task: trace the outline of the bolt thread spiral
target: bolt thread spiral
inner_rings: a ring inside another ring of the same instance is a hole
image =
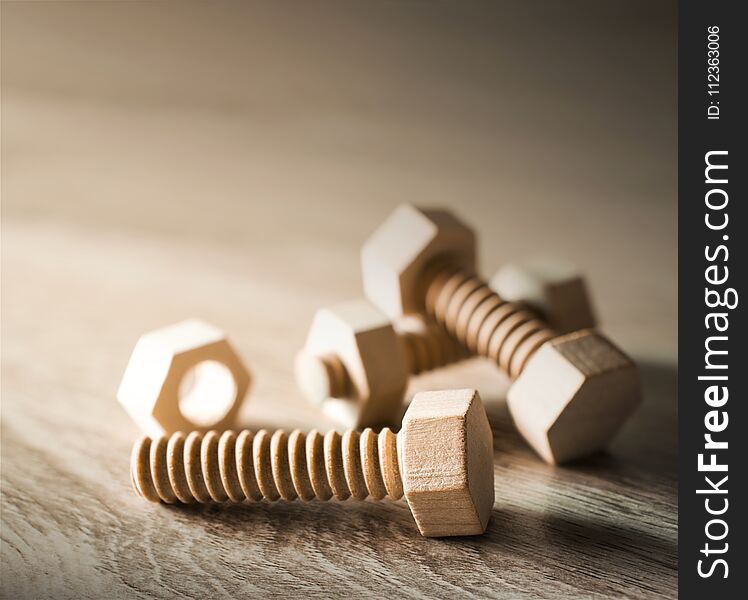
[[[436,322],[421,321],[418,328],[410,329],[399,328],[398,335],[401,340],[410,373],[416,375],[469,358],[470,354],[467,348],[446,332]]]
[[[505,301],[480,278],[473,273],[462,268],[446,265],[436,265],[425,277],[425,306],[427,314],[433,318],[461,343],[474,353],[492,360],[512,377],[516,377],[521,373],[533,353],[556,335],[534,312],[519,304]]]
[[[378,501],[388,495],[393,500],[404,496],[397,453],[397,435],[385,428],[378,434],[369,428],[361,432],[349,431],[342,435],[332,430],[324,435],[316,431],[305,434],[295,429],[289,434],[282,430],[253,432],[246,430],[240,432],[176,433],[158,438],[143,437],[134,444],[131,459],[131,478],[134,489],[141,496],[152,502],[177,503],[198,503],[286,500],[328,500],[334,497],[343,500],[351,497],[362,500],[370,496]]]
[[[337,355],[333,354],[318,357],[325,370],[329,390],[326,396],[334,398],[343,398],[348,396],[352,393],[353,385],[348,372],[345,366]]]

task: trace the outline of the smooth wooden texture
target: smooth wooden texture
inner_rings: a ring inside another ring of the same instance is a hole
[[[143,334],[138,340],[128,363],[117,393],[117,399],[145,435],[156,436],[195,429],[206,430],[214,428],[221,430],[232,428],[251,386],[251,374],[231,345],[223,331],[199,319],[190,319]],[[216,366],[225,370],[212,377],[210,371],[217,372]],[[200,381],[201,375],[208,378],[208,382]],[[201,374],[200,367],[207,367]]]
[[[435,323],[421,317],[405,317],[392,324],[386,316],[365,299],[344,302],[315,312],[304,348],[296,355],[294,372],[298,388],[312,404],[319,406],[325,414],[341,426],[357,428],[391,426],[399,427],[405,408],[403,404],[409,376],[426,372],[468,358],[467,350]]]
[[[179,10],[160,2],[2,2],[2,328],[1,592],[3,598],[401,597],[412,598],[671,598],[676,596],[676,497],[675,4],[634,1],[619,3],[378,2],[230,4],[195,3]],[[562,468],[544,464],[514,430],[505,401],[507,379],[479,358],[413,379],[408,394],[461,383],[479,389],[494,431],[495,504],[485,536],[428,540],[417,535],[406,503],[272,503],[174,508],[145,503],[130,489],[129,452],[140,432],[114,398],[139,334],[196,315],[225,330],[254,375],[253,391],[240,416],[240,428],[326,430],[335,425],[302,398],[293,379],[293,360],[317,308],[361,295],[359,247],[394,208],[405,200],[455,208],[479,234],[481,273],[528,254],[563,256],[583,269],[605,331],[640,365],[644,403],[606,452]]]
[[[437,323],[421,316],[412,315],[398,319],[393,325],[400,341],[407,361],[408,371],[411,375],[419,375],[466,359],[471,356],[467,349],[444,331]]]
[[[362,274],[367,298],[389,315],[425,314],[439,323],[460,342],[481,356],[490,358],[512,376],[518,375],[527,359],[542,343],[554,335],[547,325],[522,304],[506,302],[476,274],[474,268],[478,242],[472,229],[463,223],[454,212],[402,204],[394,210],[367,240],[362,249]],[[482,312],[483,305],[492,307],[490,312]],[[516,354],[524,359],[519,363],[513,359]]]
[[[565,261],[546,257],[535,257],[502,265],[489,280],[489,286],[507,301],[524,303],[538,312],[553,330],[561,334],[596,327],[596,320],[592,299],[589,294],[584,278],[577,268]]]
[[[430,207],[416,207],[410,204],[402,204],[395,209],[366,240],[361,249],[361,277],[367,298],[392,319],[411,314],[423,313],[421,293],[423,289],[424,273],[436,258],[445,257],[452,264],[470,271],[476,267],[476,243],[474,231],[451,212]]]
[[[598,451],[605,447],[637,409],[641,401],[641,391],[638,370],[632,361],[608,340],[592,329],[560,336],[545,343],[529,361],[528,366],[510,388],[507,395],[508,406],[518,430],[542,458],[553,465],[568,462]]]
[[[401,303],[401,310],[418,312],[418,308],[433,318],[461,343],[482,357],[489,358],[513,378],[520,378],[508,397],[510,410],[520,432],[546,462],[557,464],[577,459],[605,448],[638,406],[641,399],[640,378],[633,362],[601,334],[583,330],[561,337],[557,344],[549,344],[558,335],[524,303],[507,301],[464,265],[461,257],[471,253],[465,246],[474,242],[474,237],[461,235],[466,230],[452,214],[400,205],[367,241],[362,252],[364,279],[371,277],[367,295],[381,307],[392,294],[379,295],[374,284],[397,280],[401,297],[411,299]],[[534,357],[544,347],[542,357]]]
[[[319,310],[315,313],[305,346],[295,358],[295,375],[298,386],[306,398],[339,424],[346,427],[398,426],[403,413],[402,403],[408,376],[422,373],[466,359],[470,354],[466,348],[435,322],[420,315],[403,315],[393,324],[366,300],[352,300]],[[591,320],[590,303],[581,280],[578,276],[551,266],[540,273],[538,263],[532,273],[525,274],[516,266],[509,270],[508,279],[524,281],[531,276],[536,286],[544,280],[550,289],[545,307],[559,324]],[[537,326],[544,326],[529,316],[512,334],[522,340],[537,332]],[[509,358],[521,361],[515,371],[520,372],[530,355],[529,351],[518,357],[511,336],[501,348]],[[461,308],[470,297],[490,301],[490,294],[475,294],[472,287],[467,287],[469,292],[449,303],[449,307]],[[519,296],[520,291],[529,293],[528,289],[510,285],[517,302],[536,307],[535,296]],[[465,310],[455,310],[444,319],[456,331],[461,326],[455,323],[467,314]],[[536,336],[537,342],[530,350],[538,348],[549,336]],[[463,331],[467,330],[469,319],[465,317],[462,324]],[[476,278],[481,291],[485,286]]]
[[[398,451],[400,458],[404,493],[420,531],[424,536],[435,537],[477,535],[485,531],[493,509],[494,499],[493,436],[480,396],[475,389],[456,389],[417,393],[413,399],[404,417],[401,430],[398,436]]]
[[[408,379],[407,361],[400,341],[392,325],[386,316],[365,300],[350,300],[316,311],[301,355],[297,356],[295,368],[296,379],[300,388],[313,404],[321,406],[323,412],[341,426],[354,428],[390,426],[398,424],[403,411],[402,406]]]

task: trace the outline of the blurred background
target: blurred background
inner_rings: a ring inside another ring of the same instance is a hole
[[[675,351],[675,35],[672,3],[632,2],[268,2],[180,3],[179,11],[165,2],[3,2],[2,57],[2,193],[5,274],[9,301],[24,290],[12,267],[24,261],[22,244],[46,239],[48,260],[56,261],[89,245],[79,260],[106,260],[107,253],[121,250],[129,268],[151,271],[148,246],[178,239],[198,258],[203,244],[219,253],[231,247],[242,264],[231,265],[249,287],[260,272],[282,270],[302,290],[324,303],[360,294],[357,247],[397,203],[452,206],[479,231],[483,271],[488,275],[503,261],[546,252],[572,260],[587,272],[603,323],[631,351],[672,359]],[[160,269],[157,286],[169,289],[175,303],[188,302],[199,276],[185,280]],[[17,310],[31,310],[27,296],[21,306],[5,305],[8,328]],[[140,295],[128,299],[145,309],[149,299]],[[68,266],[85,277],[85,261]],[[97,288],[110,285],[98,273]],[[122,270],[112,261],[112,280]],[[221,314],[219,299],[211,312]],[[176,251],[173,260],[188,260]]]
[[[144,562],[139,544],[91,541],[85,531],[111,531],[110,524],[81,523],[77,505],[138,520],[156,540],[179,520],[189,541],[200,521],[148,512],[129,491],[125,460],[137,431],[114,398],[134,342],[144,332],[194,315],[224,328],[256,376],[241,426],[331,426],[300,397],[292,378],[293,355],[303,344],[313,313],[322,306],[362,295],[358,251],[366,238],[400,202],[449,207],[478,231],[482,274],[488,277],[504,262],[536,255],[568,259],[585,272],[603,330],[644,366],[645,407],[613,449],[613,461],[583,468],[574,487],[565,479],[579,474],[549,470],[512,434],[505,411],[499,471],[515,483],[497,487],[499,506],[510,495],[522,518],[498,517],[486,578],[504,576],[525,590],[524,570],[567,585],[570,598],[585,590],[633,597],[643,588],[666,595],[675,588],[676,134],[676,23],[674,2],[521,1],[231,2],[1,2],[2,60],[2,429],[4,490],[20,490],[3,511],[16,592],[37,574],[102,565],[100,589],[124,594],[110,574]],[[90,554],[45,547],[49,513],[70,526],[61,538]],[[636,511],[617,515],[597,489],[615,489],[623,496],[634,495]],[[247,556],[261,556],[246,538],[231,559],[241,573]],[[276,537],[271,524],[251,524],[256,544]],[[424,549],[403,557],[395,545],[388,554],[407,571]],[[23,570],[12,547],[41,549]],[[410,584],[432,581],[440,563],[437,559]],[[206,534],[215,548],[224,545],[219,526]],[[405,513],[402,533],[390,532],[400,544],[411,534]],[[21,500],[29,496],[52,504],[42,510]],[[122,580],[149,590],[136,572]],[[255,573],[278,571],[260,560]],[[342,513],[317,512],[320,522]],[[189,560],[170,564],[179,574]],[[447,376],[429,385],[451,385]]]

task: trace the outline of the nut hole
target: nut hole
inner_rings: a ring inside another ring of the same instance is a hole
[[[227,414],[235,403],[237,391],[237,386],[233,374],[227,366],[220,362],[212,360],[205,360],[193,366],[183,377],[179,387],[179,409],[184,417],[199,427],[209,427],[222,420]]]

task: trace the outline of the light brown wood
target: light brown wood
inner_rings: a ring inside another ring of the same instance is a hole
[[[324,436],[315,430],[305,434],[297,429],[288,434],[283,430],[240,431],[177,433],[156,438],[142,437],[134,444],[131,455],[131,480],[136,493],[149,501],[170,504],[211,503],[253,501],[329,500],[334,497],[339,500],[372,498],[380,500],[387,495],[394,500],[402,498],[403,490],[397,455],[396,435],[386,428],[378,434],[369,428],[361,432],[349,430],[343,434],[331,430]]]
[[[313,319],[304,348],[297,356],[295,366],[296,379],[301,390],[315,404],[321,406],[323,412],[337,423],[351,428],[391,426],[398,422],[403,412],[402,403],[408,379],[407,361],[403,347],[388,318],[365,300],[353,300],[317,311]]]
[[[316,430],[306,435],[297,430],[288,435],[284,430],[234,433],[210,431],[203,436],[198,432],[155,438],[143,437],[136,442],[131,453],[131,479],[135,491],[147,500],[166,503],[268,501],[350,499],[398,499],[405,495],[421,534],[428,537],[475,535],[485,532],[494,502],[493,436],[477,390],[447,390],[421,393],[415,396],[403,420],[403,431],[396,435],[386,428],[378,434],[368,428],[363,431],[329,432],[323,438]]]
[[[467,348],[435,322],[420,315],[404,315],[391,326],[367,300],[353,300],[319,311],[314,317],[305,348],[296,357],[295,369],[297,384],[305,396],[343,426],[361,427],[394,426],[402,419],[403,407],[394,398],[392,389],[404,391],[406,382],[401,380],[404,367],[406,375],[416,375],[466,359],[470,354]],[[533,319],[531,313],[523,312],[523,324],[512,331],[512,336],[494,335],[491,339],[506,340],[501,349],[500,364],[505,364],[509,373],[520,372],[532,352],[553,336],[540,321]],[[570,290],[555,307],[556,319],[564,319],[566,310],[570,312],[569,322],[588,310],[589,303],[585,296],[572,293],[579,285],[578,277],[566,278],[565,273],[548,268],[557,276],[548,284]],[[370,376],[384,378],[385,382],[400,381],[400,386],[378,386],[382,397],[373,392],[368,382],[358,383],[351,377],[346,364],[353,365],[354,372],[368,372],[357,368],[363,356],[386,357],[390,361],[386,373],[374,370]],[[470,285],[479,284],[479,293],[473,294],[473,287],[465,286],[469,291],[453,299],[446,310],[454,311],[443,320],[454,335],[462,322],[463,335],[470,320],[465,310],[456,311],[463,303],[476,296],[483,299],[490,299],[490,291],[474,277]],[[340,336],[338,331],[341,325],[356,332],[354,345],[356,352],[351,353],[350,336]],[[534,335],[533,344],[524,344],[522,351],[517,351],[513,336],[522,341]],[[402,352],[393,352],[393,334],[397,336]],[[379,332],[378,336],[365,336],[369,328]],[[404,366],[397,363],[399,356],[405,359]]]
[[[676,345],[675,4],[633,0],[623,3],[517,2],[508,7],[496,2],[316,2],[218,3],[104,2],[2,2],[2,15],[2,378],[0,597],[10,598],[330,598],[663,599],[677,596]],[[564,256],[582,268],[606,332],[641,366],[644,403],[605,452],[568,466],[552,467],[537,458],[513,427],[505,401],[508,379],[484,360],[470,360],[411,379],[407,395],[460,382],[479,389],[494,430],[495,506],[485,535],[441,540],[420,537],[405,502],[329,502],[154,506],[133,494],[129,479],[129,452],[139,432],[114,395],[139,334],[196,315],[221,326],[254,373],[252,396],[242,407],[237,429],[328,430],[336,425],[302,397],[293,379],[293,362],[316,308],[361,295],[359,246],[394,207],[407,200],[452,208],[469,220],[480,237],[481,269],[490,274],[503,263],[538,253]]]
[[[466,359],[471,356],[466,347],[458,342],[434,322],[419,315],[410,315],[397,320],[393,325],[403,348],[407,360],[408,372],[412,375],[419,375]]]
[[[398,436],[398,452],[400,457],[404,492],[420,531],[424,536],[437,537],[482,534],[486,528],[494,505],[493,466],[493,435],[478,392],[472,389],[420,392],[414,398],[403,420],[402,429]]]
[[[455,264],[467,270],[474,270],[476,261],[474,232],[447,210],[420,210],[408,204],[402,204],[387,219],[366,241],[361,250],[363,288],[368,298],[388,316],[392,319],[408,314],[422,312],[422,301],[419,294],[424,270],[430,265],[435,257],[445,255]]]
[[[536,353],[558,335],[525,304],[506,301],[470,269],[463,257],[475,255],[475,238],[462,234],[466,227],[443,211],[433,211],[405,205],[395,210],[367,241],[362,250],[362,265],[367,296],[383,310],[426,313],[442,326],[462,344],[489,359],[513,378],[522,377],[521,391],[515,394],[516,402],[509,402],[510,410],[520,410],[516,417],[519,429],[533,449],[547,462],[558,463],[578,458],[597,451],[610,442],[639,404],[641,395],[639,378],[634,364],[600,334],[593,335],[599,344],[586,343],[592,336],[578,336],[572,345],[582,344],[588,351],[579,354],[580,360],[595,361],[599,368],[581,376],[599,381],[614,380],[616,393],[606,394],[600,405],[612,415],[597,426],[596,417],[600,409],[594,401],[578,399],[577,392],[587,399],[600,387],[594,384],[569,386],[558,371],[543,371],[544,360],[539,360],[533,369],[526,371]],[[626,360],[628,369],[620,369],[617,360],[608,360],[614,354]],[[554,389],[552,409],[546,410],[548,389]],[[393,303],[394,287],[399,289],[400,303]],[[597,351],[602,353],[599,359],[593,355]]]
[[[590,329],[558,337],[544,344],[530,360],[528,366],[510,388],[507,396],[509,407],[517,427],[530,444],[548,463],[559,463],[570,461],[599,450],[604,447],[641,403],[641,395],[638,371],[632,361],[605,338]]]
[[[596,320],[593,304],[583,277],[575,267],[566,261],[544,257],[535,257],[502,265],[490,279],[489,286],[506,301],[526,304],[540,314],[550,328],[561,334],[596,327]]]
[[[227,429],[233,427],[251,384],[250,373],[222,331],[206,322],[196,319],[190,319],[146,333],[138,341],[132,353],[117,393],[117,399],[145,435],[156,436],[186,430]]]
[[[321,406],[323,412],[342,426],[355,428],[399,425],[404,411],[404,395],[409,375],[415,375],[468,358],[467,350],[434,323],[419,317],[402,318],[395,328],[388,319],[366,300],[360,299],[346,302],[320,310],[314,316],[305,346],[297,355],[295,361],[295,377],[300,390],[311,403]]]

